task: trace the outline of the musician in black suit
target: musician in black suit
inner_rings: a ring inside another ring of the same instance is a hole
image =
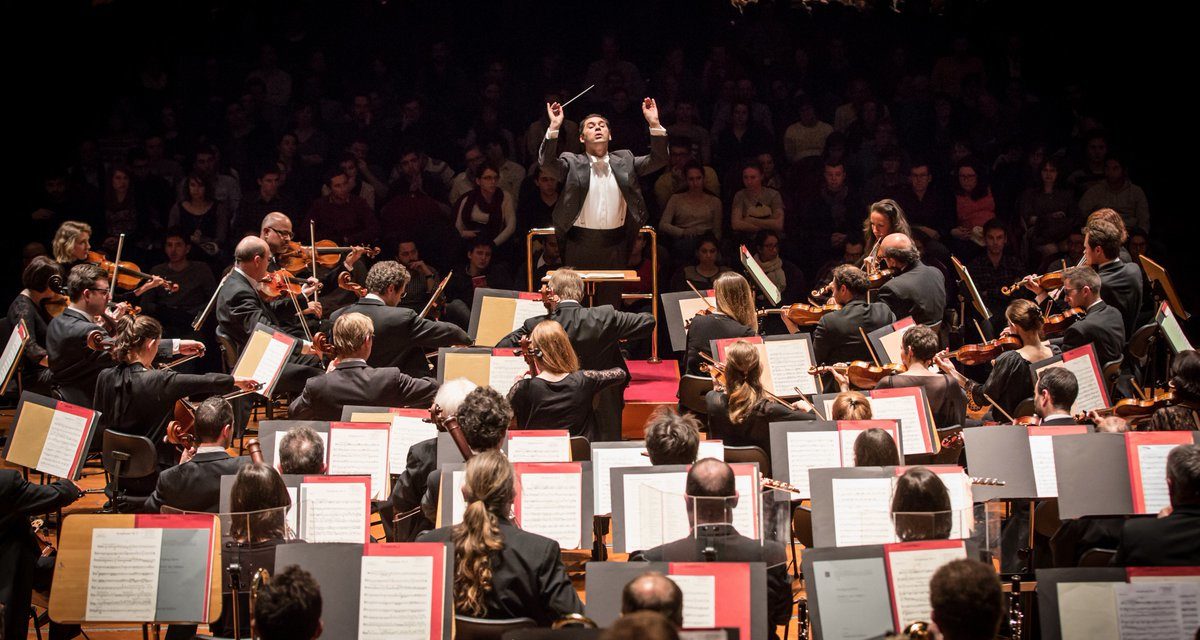
[[[370,318],[360,313],[348,313],[340,316],[334,324],[332,342],[336,358],[333,369],[325,375],[312,377],[306,383],[304,390],[290,405],[289,416],[294,419],[339,420],[344,406],[353,405],[400,407],[429,407],[439,386],[432,378],[412,378],[395,367],[372,367],[367,364],[374,342],[374,327]]]
[[[1141,269],[1137,265],[1125,262],[1119,257],[1122,246],[1122,232],[1104,219],[1092,219],[1085,228],[1085,261],[1098,272],[1101,282],[1101,298],[1110,306],[1118,310],[1123,317],[1125,336],[1131,336],[1137,328],[1136,321],[1143,300],[1143,277]]]
[[[546,134],[540,146],[538,159],[541,169],[557,177],[564,187],[551,215],[565,263],[581,269],[625,269],[631,239],[648,220],[648,213],[638,180],[666,166],[668,158],[667,131],[660,124],[657,106],[652,98],[644,98],[642,112],[650,129],[651,155],[634,156],[629,150],[609,151],[611,138],[608,119],[598,114],[587,115],[580,124],[580,140],[587,153],[558,153],[558,137],[564,118],[563,108],[556,102],[547,106],[549,122]],[[597,303],[617,306],[621,289],[616,286],[597,287]]]
[[[912,316],[916,322],[931,326],[937,325],[943,318],[946,302],[945,279],[941,271],[922,262],[918,251],[909,237],[901,233],[894,233],[884,237],[881,243],[881,250],[888,268],[896,270],[898,274],[882,286],[879,291],[879,301],[889,306],[897,318]]]
[[[1089,343],[1093,344],[1100,368],[1120,358],[1124,350],[1126,337],[1123,319],[1119,310],[1103,301],[1101,295],[1101,277],[1094,269],[1085,266],[1067,268],[1064,273],[1061,299],[1065,297],[1065,304],[1069,307],[1077,307],[1085,310],[1086,315],[1067,328],[1059,342],[1064,352]],[[1046,292],[1031,281],[1026,279],[1025,286],[1036,294],[1040,302],[1046,298]]]
[[[490,387],[477,387],[467,394],[460,405],[457,417],[458,424],[467,445],[473,454],[500,449],[506,440],[509,426],[513,421],[513,410],[505,398]],[[423,515],[431,522],[435,522],[439,503],[440,469],[435,468],[426,479],[425,492],[420,505]],[[443,418],[442,428],[446,427],[446,422]]]
[[[147,513],[158,513],[163,506],[186,511],[219,512],[220,476],[236,474],[241,467],[250,463],[250,457],[231,457],[226,450],[231,440],[233,420],[233,411],[228,401],[219,397],[212,397],[202,402],[196,409],[194,432],[198,442],[196,448],[185,450],[178,465],[160,473],[154,492],[147,498],[120,496],[116,501],[119,510]]]
[[[1043,371],[1037,380],[1034,397],[1034,412],[1040,419],[1039,426],[1061,426],[1078,424],[1071,414],[1071,409],[1078,395],[1078,381],[1074,373],[1063,367],[1055,367]]]
[[[521,337],[530,335],[534,326],[546,319],[556,320],[569,336],[579,358],[581,369],[602,370],[618,367],[628,371],[619,344],[621,340],[643,338],[650,335],[654,327],[654,317],[647,313],[631,313],[619,311],[608,305],[586,308],[580,305],[584,290],[582,278],[573,269],[558,269],[548,283],[547,304],[550,314],[527,319],[522,327],[499,341],[497,347],[517,347]],[[621,439],[621,415],[624,404],[624,386],[606,388],[598,394],[595,414],[597,439],[601,441],[615,441]]]
[[[5,613],[0,631],[0,637],[26,639],[32,589],[48,587],[54,564],[52,557],[42,558],[40,547],[30,523],[30,515],[52,512],[78,500],[83,494],[70,479],[61,479],[46,485],[30,483],[16,469],[0,469],[0,603]],[[74,637],[51,622],[50,634],[51,639]]]
[[[493,619],[531,617],[541,626],[548,626],[563,615],[583,612],[583,607],[563,567],[558,543],[551,539],[521,530],[509,520],[515,493],[513,468],[502,452],[493,450],[477,454],[467,464],[462,492],[466,505],[462,523],[422,533],[417,541],[453,542],[456,569],[454,579],[455,608],[457,614]]]
[[[1157,518],[1135,518],[1125,522],[1113,564],[1119,566],[1200,566],[1200,510],[1200,445],[1189,444],[1176,447],[1169,453],[1166,466],[1167,480],[1171,506],[1168,514]]]
[[[47,328],[46,347],[53,381],[65,401],[91,408],[98,376],[102,370],[114,366],[115,362],[107,352],[93,350],[87,346],[87,334],[100,329],[94,318],[104,315],[113,322],[122,311],[109,311],[107,307],[110,297],[110,285],[108,276],[98,265],[83,264],[73,267],[67,279],[67,294],[71,302],[65,311],[50,322]],[[203,349],[203,344],[193,340],[173,340],[160,343],[158,355],[165,357],[175,353],[193,354]]]
[[[868,302],[869,280],[863,271],[851,265],[840,265],[833,270],[832,289],[833,299],[843,308],[822,316],[812,334],[815,362],[822,365],[860,360],[871,361],[871,354],[862,335],[896,322],[896,317],[888,305],[881,302]]]
[[[772,541],[762,542],[742,535],[731,525],[732,513],[740,498],[736,492],[734,472],[725,462],[707,457],[695,463],[688,472],[686,486],[687,508],[691,527],[688,537],[632,555],[630,559],[654,562],[764,562],[767,566],[768,625],[773,637],[776,626],[786,624],[791,615],[792,603],[791,579],[788,575],[785,549],[780,543]]]
[[[424,352],[446,346],[472,344],[467,332],[452,323],[427,320],[410,309],[398,306],[405,293],[411,277],[407,269],[395,261],[381,261],[372,266],[367,275],[366,286],[368,293],[357,302],[341,309],[330,316],[330,324],[344,314],[353,312],[362,314],[372,319],[378,339],[366,363],[373,367],[396,367],[409,376],[425,377],[431,372]]]
[[[756,336],[758,325],[753,292],[745,278],[731,271],[722,273],[713,284],[715,296],[715,309],[699,313],[691,319],[687,331],[685,372],[692,375],[704,375],[699,366],[705,362],[701,354],[712,357],[711,341],[720,339]]]
[[[303,316],[311,327],[325,314],[353,301],[353,293],[341,290],[338,284],[338,278],[342,272],[350,272],[357,279],[361,279],[365,271],[360,260],[366,251],[367,247],[354,247],[347,251],[342,261],[332,268],[320,267],[315,273],[308,265],[311,253],[305,251],[302,259],[308,262],[303,268],[291,271],[293,276],[307,280],[310,285],[320,284],[322,302],[310,304],[303,308]],[[290,258],[300,257],[292,255],[298,244],[291,243],[295,238],[291,219],[279,210],[266,215],[261,222],[259,237],[267,243],[270,250],[269,272],[281,270]],[[300,316],[282,312],[282,305],[292,305],[291,300],[285,297],[270,303],[277,310],[289,330],[299,333],[303,331],[299,324]]]

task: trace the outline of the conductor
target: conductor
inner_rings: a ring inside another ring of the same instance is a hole
[[[565,262],[580,270],[603,269],[623,269],[626,263],[631,239],[648,220],[647,208],[637,179],[666,166],[668,157],[667,132],[661,125],[655,100],[647,97],[642,104],[642,111],[650,130],[651,155],[634,156],[629,150],[609,151],[611,138],[608,120],[599,114],[589,114],[580,124],[580,140],[587,153],[556,153],[558,137],[564,118],[563,107],[557,102],[547,105],[549,125],[539,151],[539,163],[542,169],[556,176],[565,186],[552,214],[552,220]],[[593,303],[619,305],[620,289],[615,286],[599,286]]]

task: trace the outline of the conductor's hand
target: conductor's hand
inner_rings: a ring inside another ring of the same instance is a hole
[[[548,131],[557,131],[560,129],[564,119],[564,114],[562,106],[557,102],[547,104],[547,110],[549,121]]]
[[[659,115],[655,100],[649,97],[643,99],[642,107],[642,111],[648,125],[653,128],[656,128],[660,126]]]

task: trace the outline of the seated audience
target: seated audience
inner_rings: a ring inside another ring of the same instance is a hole
[[[682,256],[693,253],[698,237],[710,233],[719,238],[722,230],[721,201],[713,194],[706,191],[704,169],[697,161],[688,164],[684,171],[686,178],[686,190],[678,192],[671,196],[666,205],[659,223],[659,232],[671,239],[670,249],[673,255]]]
[[[516,285],[511,274],[497,262],[493,262],[494,245],[489,239],[481,236],[471,239],[467,245],[466,254],[467,264],[456,267],[444,293],[445,307],[443,316],[447,320],[465,328],[470,322],[475,290],[481,288],[512,290]]]
[[[718,239],[711,233],[705,233],[697,238],[694,245],[693,259],[691,263],[677,269],[671,279],[670,285],[672,291],[687,291],[689,283],[697,289],[703,291],[713,288],[714,283],[720,274],[730,271],[728,267],[720,264],[720,247]]]

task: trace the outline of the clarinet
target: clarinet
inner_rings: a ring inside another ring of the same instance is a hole
[[[1011,579],[1011,590],[1009,596],[1009,613],[1008,620],[1010,636],[1013,640],[1021,640],[1023,637],[1023,621],[1024,615],[1021,603],[1021,577],[1019,573],[1013,575]]]

